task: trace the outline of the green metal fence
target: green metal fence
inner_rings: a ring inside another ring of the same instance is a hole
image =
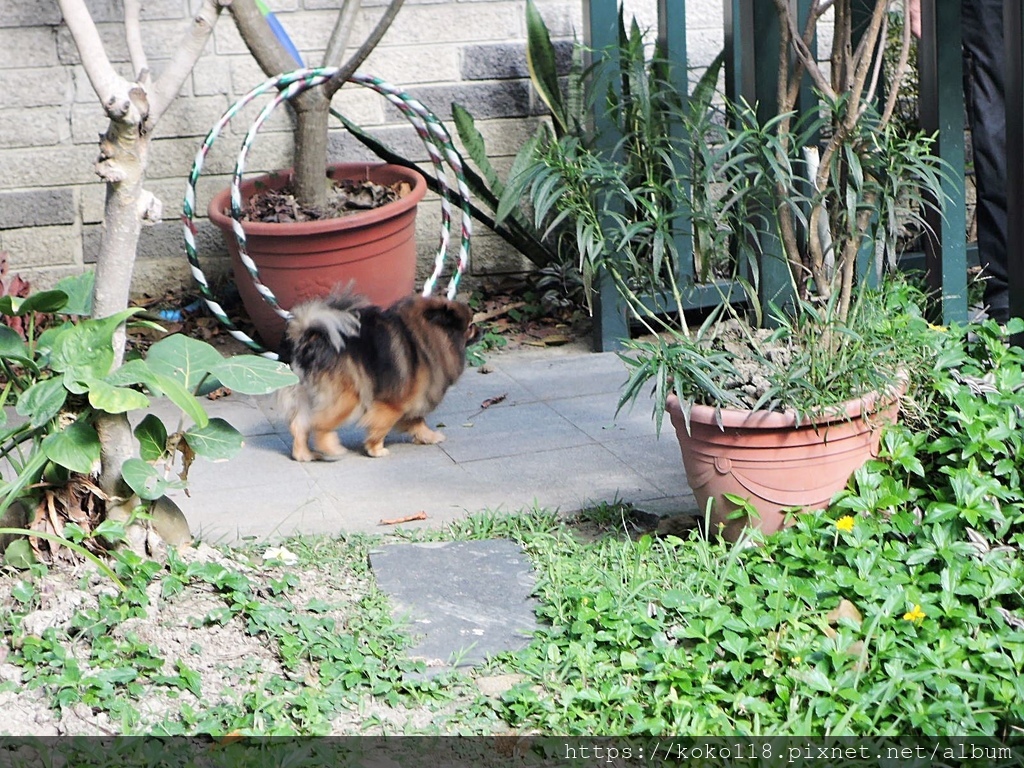
[[[938,309],[943,322],[962,322],[967,320],[967,257],[964,170],[964,113],[960,43],[960,3],[941,0],[922,0],[924,33],[919,48],[919,92],[922,129],[937,133],[937,152],[949,164],[950,178],[943,215],[931,223],[935,236],[928,238],[924,254],[915,260],[925,268],[931,288],[939,298]],[[772,0],[723,0],[727,95],[757,105],[762,119],[774,113],[779,34],[777,14]],[[658,39],[671,62],[680,93],[686,94],[687,63],[686,30],[687,0],[658,0]],[[595,349],[617,349],[629,335],[628,316],[612,285],[602,283],[595,308]],[[619,0],[584,0],[585,43],[594,51],[615,51],[618,41]],[[790,285],[788,269],[780,247],[775,259],[768,252],[760,267],[759,289],[763,295],[778,298]],[[680,265],[680,284],[692,283],[694,270],[688,220],[683,210],[676,239]],[[722,284],[687,292],[688,307],[695,309],[720,302],[723,290],[739,299],[740,292]],[[1011,231],[1011,281],[1023,281],[1017,295],[1024,298],[1024,260],[1014,242],[1024,242],[1024,223]],[[597,110],[594,115],[598,135],[611,146],[615,144],[614,125]],[[1022,25],[1019,3],[1008,3],[1007,29]],[[804,19],[811,0],[793,0]],[[809,85],[800,98],[805,105],[815,98]],[[1007,120],[1012,134],[1016,124],[1024,133],[1024,121]],[[1011,309],[1024,310],[1024,301],[1016,302],[1011,293]]]

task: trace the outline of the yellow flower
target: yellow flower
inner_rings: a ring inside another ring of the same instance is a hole
[[[930,330],[941,332],[947,332],[948,328],[946,326],[938,325],[933,324],[929,323],[928,326]]]
[[[854,517],[847,515],[842,517],[835,522],[835,526],[839,531],[848,532],[853,530],[855,523]]]
[[[903,619],[911,622],[920,623],[927,616],[922,610],[920,604],[915,604],[912,609],[912,610],[904,614]]]

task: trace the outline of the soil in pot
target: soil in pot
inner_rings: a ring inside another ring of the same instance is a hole
[[[416,262],[415,211],[427,188],[425,178],[417,171],[394,165],[338,164],[330,168],[331,179],[346,180],[335,193],[335,205],[349,212],[340,217],[325,216],[325,212],[309,212],[298,207],[288,190],[292,171],[255,178],[242,184],[243,205],[252,202],[254,220],[243,222],[247,250],[258,271],[260,281],[269,288],[283,308],[330,293],[336,286],[354,283],[355,289],[380,306],[387,306],[415,291]],[[240,257],[230,215],[230,188],[213,197],[208,210],[210,218],[222,231],[230,253],[239,294],[262,344],[276,352],[286,325],[258,291]]]

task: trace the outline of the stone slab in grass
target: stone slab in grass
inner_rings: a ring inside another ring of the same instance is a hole
[[[518,544],[508,539],[385,545],[370,552],[370,563],[380,589],[390,597],[394,617],[406,624],[416,643],[408,652],[411,658],[425,660],[429,677],[457,667],[472,667],[501,652],[517,650],[527,645],[537,625],[535,615],[536,601],[532,596],[536,582],[530,562]]]

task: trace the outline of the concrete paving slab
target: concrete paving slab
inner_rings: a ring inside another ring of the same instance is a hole
[[[211,416],[223,417],[247,436],[242,453],[224,464],[196,461],[191,470],[192,497],[175,496],[194,530],[207,539],[229,542],[248,537],[276,538],[295,533],[382,532],[380,521],[426,512],[428,519],[408,527],[437,527],[486,509],[514,512],[537,505],[571,512],[590,504],[617,499],[675,512],[692,502],[671,430],[657,438],[648,410],[641,406],[614,416],[625,369],[614,354],[549,353],[497,355],[489,363],[492,374],[469,368],[427,422],[445,433],[449,440],[437,446],[414,445],[403,435],[388,436],[389,456],[373,460],[362,453],[363,431],[349,425],[338,433],[351,452],[336,462],[295,463],[290,457],[290,439],[275,396],[255,397],[235,395],[204,403]],[[483,409],[483,401],[504,394],[507,399]]]
[[[509,366],[505,369],[511,378],[523,385],[541,399],[547,400],[605,393],[619,393],[627,378],[625,364],[613,353],[604,353],[562,357],[540,358]]]
[[[276,425],[268,420],[261,406],[261,401],[277,399],[273,396],[262,397],[232,394],[233,395],[215,400],[210,400],[205,398],[201,400],[208,413],[212,414],[213,403],[217,403],[215,415],[224,419],[245,436],[250,436],[271,434],[276,431]]]
[[[447,427],[446,434],[449,439],[440,445],[441,449],[456,462],[463,462],[533,453],[539,450],[586,445],[591,442],[587,435],[561,416],[546,403],[536,402],[510,405],[502,403],[483,410],[469,421]]]
[[[505,370],[490,365],[483,368],[468,368],[447,394],[435,413],[438,418],[445,418],[448,414],[471,415],[482,409],[482,405],[485,401],[501,398],[503,403],[516,404],[538,401],[537,395],[510,376]]]
[[[654,422],[649,408],[639,404],[631,409],[628,405],[616,414],[618,392],[613,397],[605,393],[599,394],[549,400],[545,401],[550,407],[595,441],[604,442],[629,438],[648,439],[656,435]]]
[[[467,472],[482,487],[488,489],[494,501],[511,511],[536,505],[560,509],[565,512],[575,511],[602,501],[616,500],[634,502],[664,496],[664,492],[645,481],[643,477],[601,445],[591,443],[587,445],[518,455],[514,461],[498,458],[469,462],[464,465]]]
[[[660,440],[653,440],[649,437],[628,438],[603,442],[604,447],[639,474],[651,487],[659,489],[667,495],[675,495],[689,492],[685,471],[674,434],[670,431],[667,435],[664,431]]]
[[[337,531],[381,532],[380,520],[400,518],[423,512],[428,516],[428,524],[435,526],[466,516],[466,503],[472,499],[476,491],[476,484],[463,467],[455,464],[435,447],[409,444],[394,446],[390,456],[377,459],[351,454],[334,463],[312,463],[305,466],[324,500],[331,499],[337,514]]]
[[[428,677],[455,668],[474,666],[497,654],[524,648],[537,627],[535,615],[537,603],[532,596],[536,582],[529,560],[517,544],[504,539],[498,540],[388,545],[371,551],[370,563],[380,589],[389,596],[395,618],[407,622],[409,630],[417,639],[408,656],[426,662]]]
[[[343,530],[339,525],[335,510],[321,499],[322,495],[307,476],[298,483],[269,478],[261,482],[252,482],[246,489],[217,487],[193,488],[189,498],[179,491],[170,492],[169,497],[179,505],[190,525],[194,538],[208,543],[231,544],[247,540],[275,540],[296,534],[336,534]]]
[[[198,457],[189,470],[189,484],[195,495],[214,489],[246,491],[250,486],[271,482],[277,482],[283,485],[293,485],[297,483],[309,483],[308,475],[300,464],[290,460],[290,441],[286,442],[283,437],[275,433],[246,436],[241,453],[229,460],[213,462]]]

